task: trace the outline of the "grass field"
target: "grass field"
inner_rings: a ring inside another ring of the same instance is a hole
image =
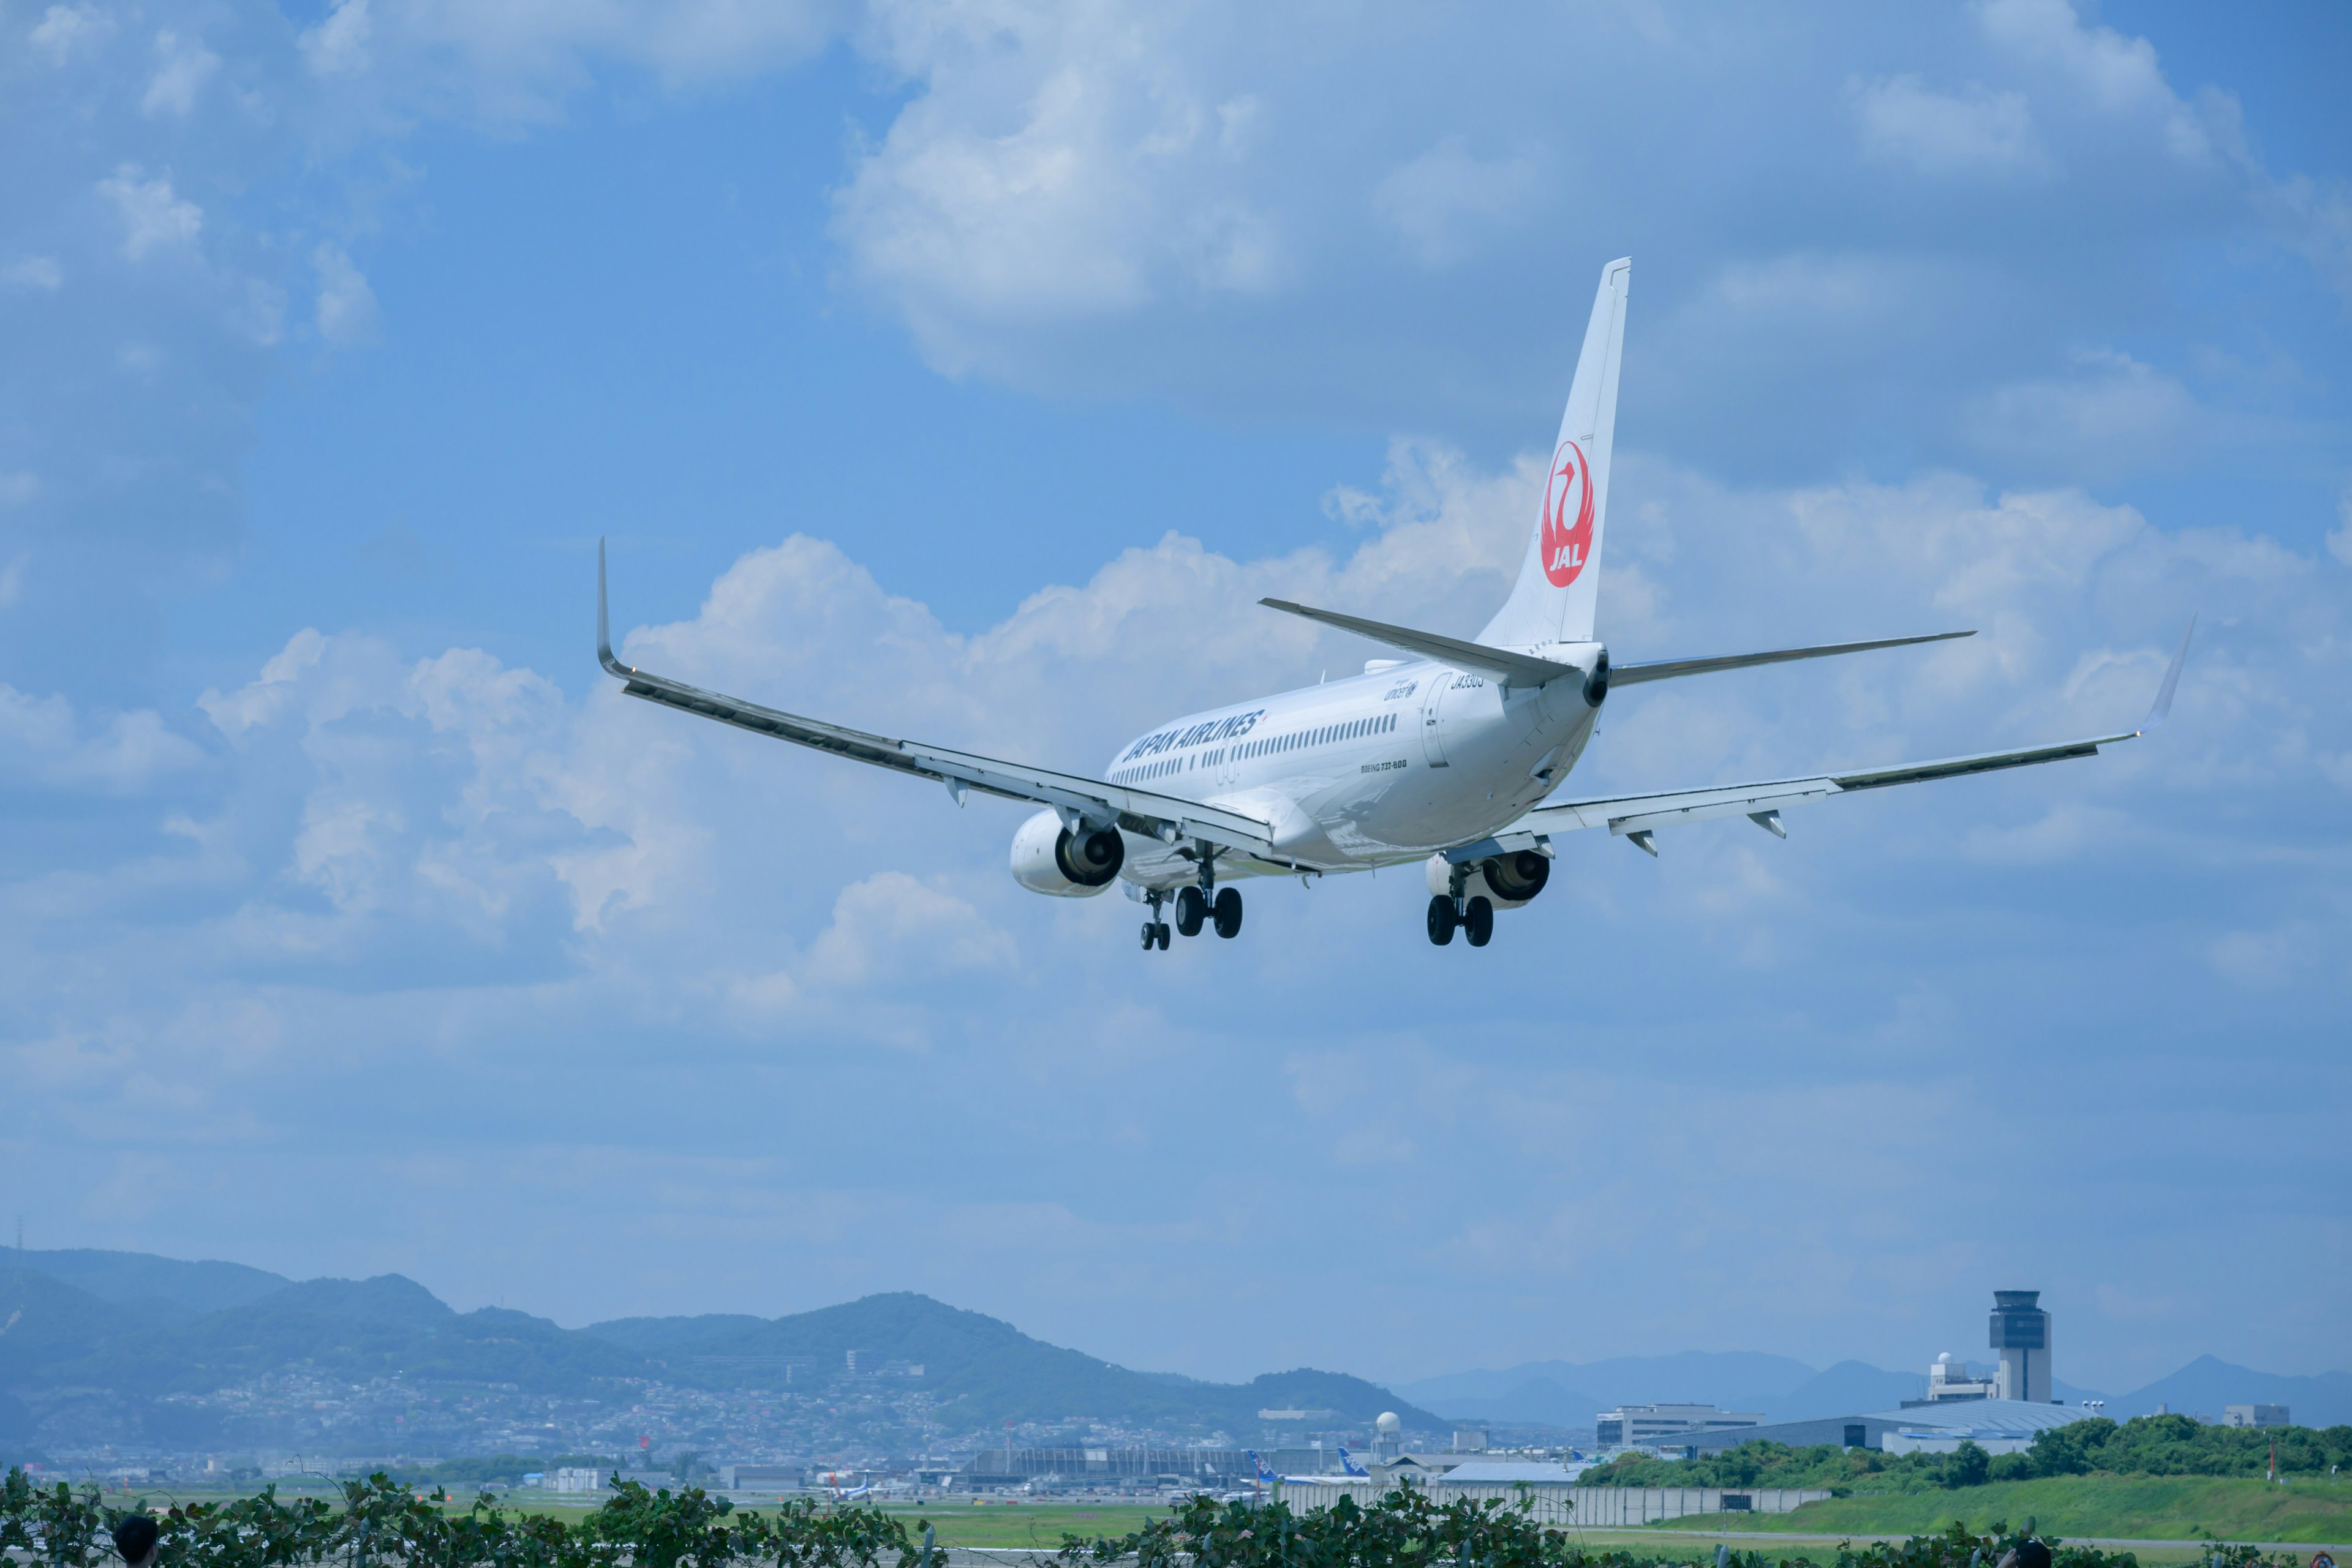
[[[1675,1521],[1675,1528],[1810,1534],[1906,1535],[1937,1531],[1958,1519],[1979,1530],[2001,1520],[2016,1525],[2031,1516],[2041,1532],[2073,1538],[2163,1540],[2206,1536],[2225,1541],[2352,1542],[2352,1478],[2300,1479],[2284,1487],[2252,1479],[2066,1477],[1921,1494],[1833,1499],[1780,1515],[1717,1515]]]

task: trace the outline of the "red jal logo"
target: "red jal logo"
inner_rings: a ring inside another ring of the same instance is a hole
[[[1589,465],[1574,441],[1564,441],[1559,448],[1548,484],[1541,519],[1542,563],[1548,580],[1556,587],[1569,586],[1581,572],[1589,558],[1593,533],[1594,497]]]

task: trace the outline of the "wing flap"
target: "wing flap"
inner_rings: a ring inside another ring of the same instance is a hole
[[[1662,827],[1738,815],[1753,816],[1846,793],[1967,775],[2094,755],[2103,747],[2137,737],[2143,731],[2132,731],[2030,748],[1899,764],[1887,767],[1692,790],[1662,792],[1556,803],[1533,809],[1493,839],[1499,852],[1537,847],[1553,833],[1605,826],[1612,834],[1626,837],[1645,835]]]

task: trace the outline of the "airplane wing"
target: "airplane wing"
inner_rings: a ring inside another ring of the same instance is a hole
[[[2136,730],[2022,749],[1751,784],[1560,802],[1535,808],[1493,837],[1447,852],[1447,859],[1462,864],[1497,854],[1545,847],[1551,834],[1602,826],[1654,857],[1657,853],[1652,836],[1659,827],[1743,814],[1779,837],[1787,837],[1779,818],[1781,808],[1850,793],[2095,755],[2100,748],[2138,737],[2153,730],[2168,713],[2195,624],[2193,617],[2146,721]]]
[[[967,790],[1036,803],[1100,826],[1112,825],[1171,844],[1199,841],[1286,867],[1291,859],[1274,848],[1271,824],[1244,814],[1194,801],[905,740],[889,738],[789,713],[688,685],[621,664],[610,646],[604,546],[599,541],[597,657],[605,670],[622,682],[625,694],[760,733],[943,784],[961,801]]]

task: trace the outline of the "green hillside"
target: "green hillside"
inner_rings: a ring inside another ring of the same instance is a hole
[[[1724,1514],[1675,1521],[1670,1528],[1851,1536],[1931,1534],[1958,1520],[1980,1531],[1998,1521],[2018,1525],[2030,1517],[2040,1532],[2071,1538],[2175,1540],[2208,1536],[2225,1541],[2352,1542],[2352,1477],[2297,1479],[2284,1486],[2245,1478],[2068,1476],[1926,1492],[1837,1498],[1779,1515]]]
[[[753,1385],[777,1374],[755,1363],[805,1357],[817,1375],[828,1375],[856,1350],[863,1363],[919,1365],[925,1369],[919,1385],[940,1398],[945,1421],[1057,1420],[1069,1415],[1185,1422],[1232,1427],[1254,1424],[1260,1407],[1329,1408],[1349,1422],[1367,1422],[1384,1410],[1395,1410],[1417,1430],[1440,1430],[1443,1420],[1360,1378],[1304,1369],[1265,1375],[1244,1385],[1220,1384],[1133,1371],[1029,1337],[1008,1323],[908,1292],[897,1292],[770,1321],[726,1317],[676,1320],[639,1319],[593,1325],[583,1332],[643,1349],[668,1367],[668,1375],[708,1384]]]
[[[794,1386],[920,1391],[940,1401],[935,1419],[952,1427],[1079,1416],[1207,1429],[1249,1430],[1261,1406],[1330,1409],[1351,1425],[1394,1408],[1416,1429],[1439,1430],[1442,1421],[1361,1379],[1301,1368],[1235,1386],[1135,1371],[1029,1337],[1005,1322],[910,1293],[892,1293],[772,1320],[738,1315],[625,1320],[574,1331],[521,1312],[491,1308],[460,1314],[405,1277],[278,1282],[252,1299],[202,1311],[193,1304],[276,1279],[233,1265],[184,1265],[132,1254],[24,1254],[72,1260],[89,1289],[21,1265],[0,1274],[0,1440],[17,1441],[26,1429],[26,1405],[46,1391],[110,1390],[131,1394],[148,1436],[159,1441],[211,1441],[195,1414],[159,1400],[247,1384],[294,1368],[351,1384],[395,1375],[424,1382],[509,1385],[522,1394],[610,1398],[616,1379],[639,1378],[710,1389],[781,1387],[789,1363]],[[859,1352],[859,1376],[848,1375],[849,1352]]]

